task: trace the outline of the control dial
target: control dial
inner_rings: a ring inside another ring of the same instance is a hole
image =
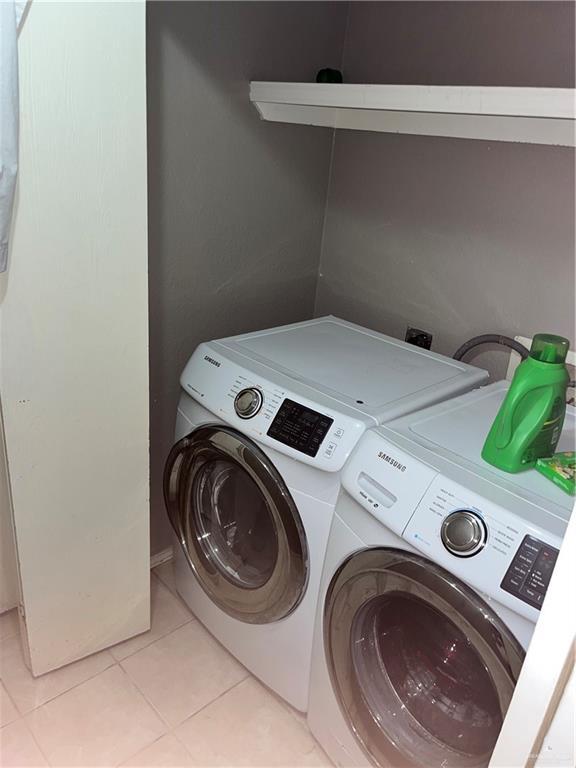
[[[484,522],[480,516],[469,510],[460,509],[453,512],[444,519],[441,529],[441,541],[450,553],[460,557],[470,557],[476,554],[484,547],[487,537],[487,530]]]
[[[242,389],[235,398],[234,405],[235,411],[238,416],[243,419],[247,419],[251,418],[257,414],[261,408],[263,403],[263,396],[260,390],[253,387]]]

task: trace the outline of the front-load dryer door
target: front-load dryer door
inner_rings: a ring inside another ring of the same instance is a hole
[[[232,617],[248,623],[261,624],[276,621],[291,613],[303,597],[308,580],[308,554],[304,531],[297,508],[282,478],[270,460],[255,443],[234,429],[221,425],[206,425],[196,429],[176,444],[169,455],[164,474],[164,495],[169,517],[191,568],[202,587],[215,604]]]
[[[416,766],[420,768],[480,768],[488,765],[523,662],[524,650],[482,598],[446,571],[420,556],[394,549],[376,548],[358,552],[346,561],[332,579],[326,598],[324,617],[324,637],[326,658],[335,694],[349,726],[374,766]]]

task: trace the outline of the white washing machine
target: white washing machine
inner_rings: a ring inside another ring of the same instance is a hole
[[[360,436],[368,427],[481,384],[486,372],[331,317],[199,345],[181,376],[182,393],[177,413],[176,442],[165,468],[165,500],[178,543],[175,549],[176,589],[205,626],[254,674],[298,709],[307,709],[310,663],[316,604],[326,544],[340,484],[340,471]]]
[[[502,472],[481,461],[480,450],[509,384],[499,382],[368,431],[359,442],[343,472],[343,486],[330,533],[319,598],[313,652],[308,720],[313,733],[337,765],[407,766],[423,768],[479,768],[489,763],[539,613],[573,505],[574,500],[533,469],[514,476]],[[575,434],[574,409],[569,407],[559,450],[574,450]]]

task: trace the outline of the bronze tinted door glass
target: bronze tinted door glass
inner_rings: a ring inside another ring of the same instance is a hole
[[[523,649],[492,610],[481,598],[443,569],[418,556],[395,549],[366,549],[346,561],[332,580],[326,599],[324,622],[325,646],[332,682],[342,710],[362,748],[376,766],[416,766],[420,768],[481,768],[489,763],[524,657]]]
[[[308,557],[305,536],[297,508],[283,480],[271,462],[255,443],[231,428],[219,425],[199,427],[175,445],[167,461],[164,478],[165,501],[170,519],[191,568],[205,592],[226,613],[247,623],[268,623],[284,617],[294,610],[305,593],[308,574]]]

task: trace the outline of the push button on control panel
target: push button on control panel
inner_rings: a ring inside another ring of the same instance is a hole
[[[543,602],[558,555],[559,550],[531,536],[525,536],[513,560],[500,585],[501,588],[539,610]]]

